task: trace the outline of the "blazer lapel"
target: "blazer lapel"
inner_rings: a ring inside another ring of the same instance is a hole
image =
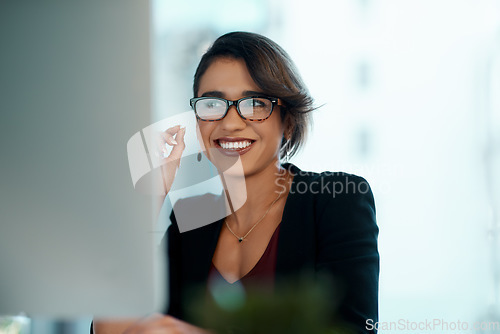
[[[183,233],[183,249],[184,277],[191,284],[197,286],[207,281],[210,268],[212,262],[212,258],[216,248],[219,235],[222,227],[223,219],[219,220],[219,221],[191,231]]]

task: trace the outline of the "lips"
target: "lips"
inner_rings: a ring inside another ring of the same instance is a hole
[[[215,140],[214,141],[216,147],[223,153],[227,155],[240,155],[244,154],[249,151],[252,147],[255,140],[247,138],[239,137],[222,137]]]

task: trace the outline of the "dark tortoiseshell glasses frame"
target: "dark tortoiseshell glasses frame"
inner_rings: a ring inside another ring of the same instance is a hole
[[[263,96],[253,96],[249,97],[245,97],[237,100],[227,100],[223,98],[215,97],[199,97],[190,99],[190,105],[193,109],[197,118],[202,121],[212,122],[222,120],[227,114],[231,106],[235,105],[238,113],[241,118],[245,120],[254,121],[263,121],[270,117],[273,111],[275,106],[278,105],[278,98]],[[267,100],[271,102],[271,108],[269,111],[267,117],[255,119],[244,117],[240,109],[240,103],[244,101],[250,100],[251,99],[263,99]],[[216,119],[204,119],[198,114],[196,106],[197,102],[204,100],[215,100],[224,102],[226,105],[226,109],[223,115]]]

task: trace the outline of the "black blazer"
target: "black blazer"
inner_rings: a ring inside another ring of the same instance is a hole
[[[378,294],[379,256],[377,248],[378,228],[376,224],[374,199],[369,185],[363,178],[353,175],[339,172],[335,173],[328,172],[318,173],[304,172],[293,165],[283,165],[295,175],[284,209],[279,235],[275,285],[279,287],[281,283],[303,272],[324,273],[334,278],[342,287],[342,294],[331,298],[341,298],[336,314],[342,319],[353,326],[356,332],[367,332],[366,327],[368,318],[374,323],[378,321]],[[199,286],[206,287],[212,259],[223,223],[223,219],[192,231],[180,233],[174,215],[171,214],[172,225],[167,230],[169,269],[169,314],[196,323],[195,319],[186,319],[185,308],[187,303],[189,287]]]

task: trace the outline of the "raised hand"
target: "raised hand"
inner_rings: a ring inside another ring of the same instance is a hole
[[[165,196],[169,192],[175,177],[176,172],[180,164],[181,157],[185,147],[184,137],[186,129],[177,124],[176,126],[169,128],[163,132],[161,132],[158,138],[158,148],[160,153],[161,165],[161,174]],[[173,147],[170,154],[166,155],[167,151],[166,144]]]

